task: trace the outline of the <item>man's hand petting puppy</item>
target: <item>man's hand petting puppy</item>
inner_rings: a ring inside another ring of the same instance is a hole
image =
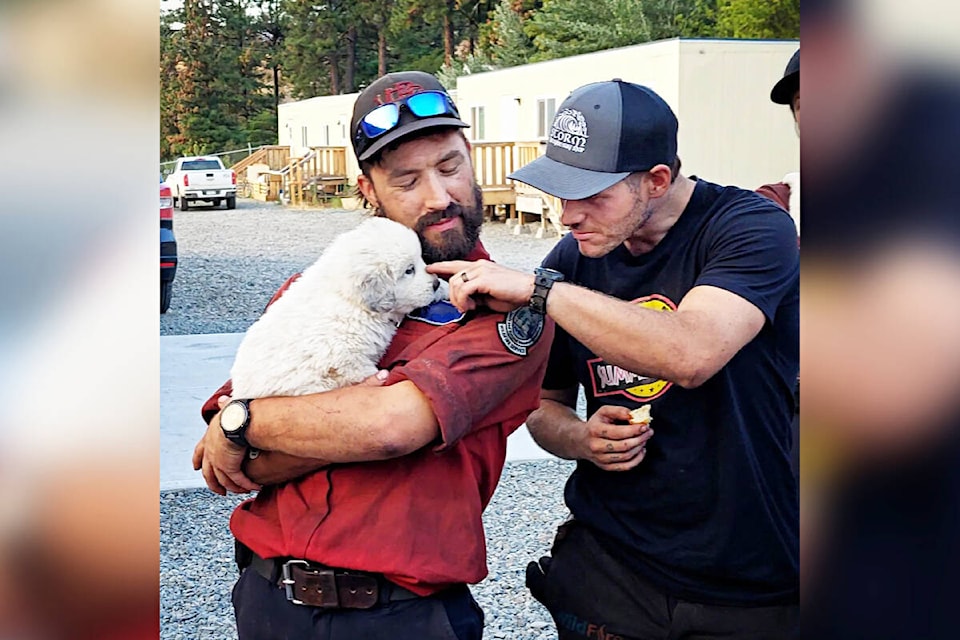
[[[461,312],[471,310],[481,305],[499,312],[508,312],[529,302],[534,290],[534,276],[486,260],[472,261],[445,261],[427,265],[427,272],[448,278],[450,300]]]

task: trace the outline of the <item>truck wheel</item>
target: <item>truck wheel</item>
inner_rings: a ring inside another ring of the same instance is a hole
[[[173,282],[172,280],[166,281],[161,280],[160,295],[160,310],[161,314],[166,313],[171,303]]]
[[[236,196],[228,196],[226,199],[226,209],[231,210],[236,208]]]
[[[188,209],[188,201],[185,196],[181,196],[179,199],[179,207],[181,211],[187,211]]]

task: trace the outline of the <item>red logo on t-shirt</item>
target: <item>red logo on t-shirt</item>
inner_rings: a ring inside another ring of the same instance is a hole
[[[417,93],[423,90],[422,86],[412,82],[406,81],[400,81],[385,89],[382,94],[378,95],[376,98],[379,105],[395,102],[401,100]]]

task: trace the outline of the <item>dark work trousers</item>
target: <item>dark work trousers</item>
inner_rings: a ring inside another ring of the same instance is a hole
[[[604,551],[586,527],[571,521],[560,527],[550,556],[527,567],[527,585],[533,596],[549,610],[557,626],[559,640],[699,640],[723,638],[749,640],[780,640],[793,637],[798,623],[799,605],[752,607],[718,606],[689,602],[667,596],[650,583],[624,568],[619,562]]]
[[[287,600],[284,591],[250,568],[244,570],[234,588],[232,597],[235,613],[239,640],[481,640],[483,632],[483,613],[465,585],[451,588],[433,596],[385,603],[366,610],[352,609],[325,609],[294,604]]]

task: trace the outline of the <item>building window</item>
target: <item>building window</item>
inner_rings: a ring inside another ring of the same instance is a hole
[[[555,98],[537,99],[538,124],[537,127],[537,137],[546,139],[555,114]]]
[[[483,106],[478,107],[471,107],[471,122],[472,140],[485,140],[485,110]]]
[[[301,146],[308,147],[308,130],[306,126],[301,126]]]

